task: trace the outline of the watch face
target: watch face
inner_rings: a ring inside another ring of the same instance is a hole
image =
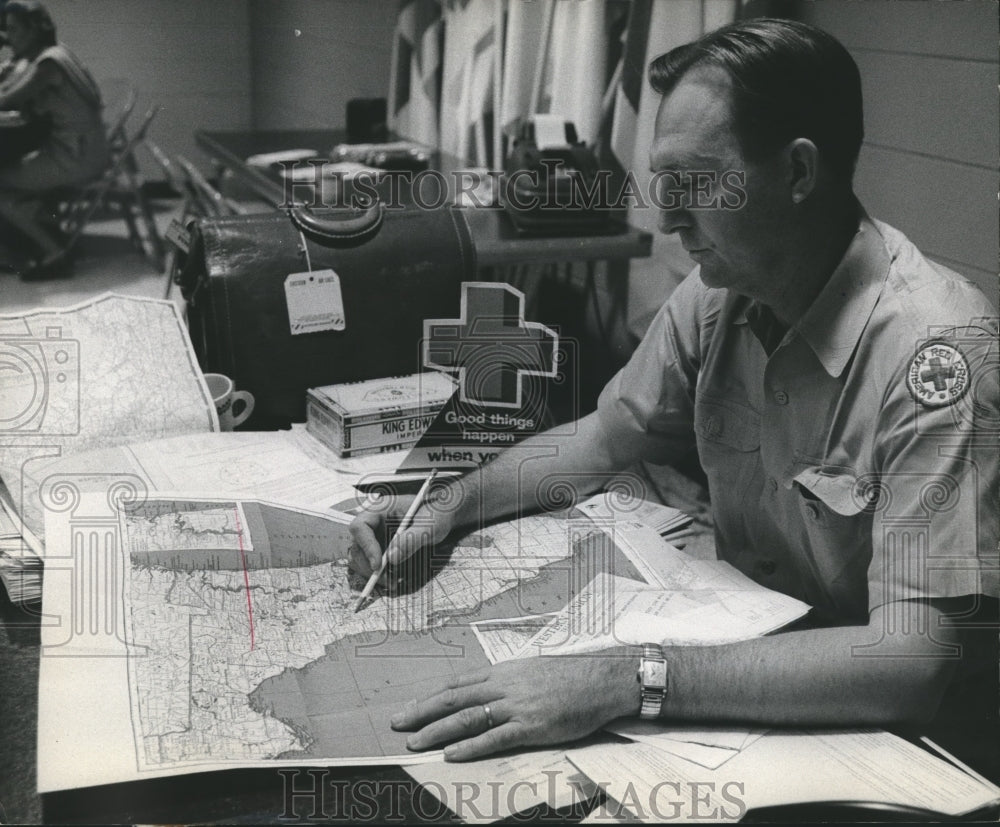
[[[647,660],[643,662],[643,685],[647,688],[665,688],[666,684],[666,665],[664,662]]]

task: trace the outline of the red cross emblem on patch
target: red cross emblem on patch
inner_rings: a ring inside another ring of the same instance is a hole
[[[969,388],[969,365],[963,354],[954,346],[941,342],[933,342],[922,347],[912,361],[907,374],[907,385],[914,398],[923,405],[934,408],[947,406],[959,401]]]

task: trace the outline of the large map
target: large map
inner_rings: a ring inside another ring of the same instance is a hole
[[[534,516],[485,528],[437,550],[405,593],[380,596],[356,615],[353,610],[359,586],[347,568],[350,540],[344,515],[304,511],[253,500],[192,500],[163,497],[123,506],[118,515],[122,557],[121,622],[122,652],[109,643],[107,656],[43,661],[47,685],[72,686],[78,704],[83,687],[99,681],[105,714],[128,724],[97,726],[78,720],[50,690],[42,701],[41,722],[61,732],[60,755],[46,755],[47,740],[41,741],[40,785],[45,789],[223,767],[316,763],[395,763],[417,759],[404,748],[405,734],[392,731],[388,719],[406,701],[440,686],[448,677],[489,663],[471,622],[558,612],[599,571],[638,578],[635,568],[588,519]],[[99,770],[66,762],[66,748],[77,740],[81,751],[104,756]],[[58,585],[46,594],[46,612],[58,604]],[[62,645],[72,654],[73,638]]]
[[[38,499],[37,481],[44,476],[41,468],[54,459],[75,453],[172,435],[218,430],[217,418],[178,309],[172,302],[105,294],[69,308],[38,310],[15,315],[0,315],[0,475],[14,499],[14,505],[32,531],[41,534],[43,511]]]

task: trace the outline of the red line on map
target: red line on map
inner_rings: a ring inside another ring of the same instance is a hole
[[[250,635],[250,649],[254,650],[255,638],[253,612],[248,572],[243,541],[243,531],[239,515],[239,508],[234,509],[236,524],[237,536],[243,569],[247,600]]]

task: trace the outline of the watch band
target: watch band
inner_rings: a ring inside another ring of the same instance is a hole
[[[668,681],[667,674],[667,663],[661,645],[650,643],[644,644],[637,675],[641,693],[641,702],[639,714],[640,719],[650,720],[658,717],[667,694]]]

